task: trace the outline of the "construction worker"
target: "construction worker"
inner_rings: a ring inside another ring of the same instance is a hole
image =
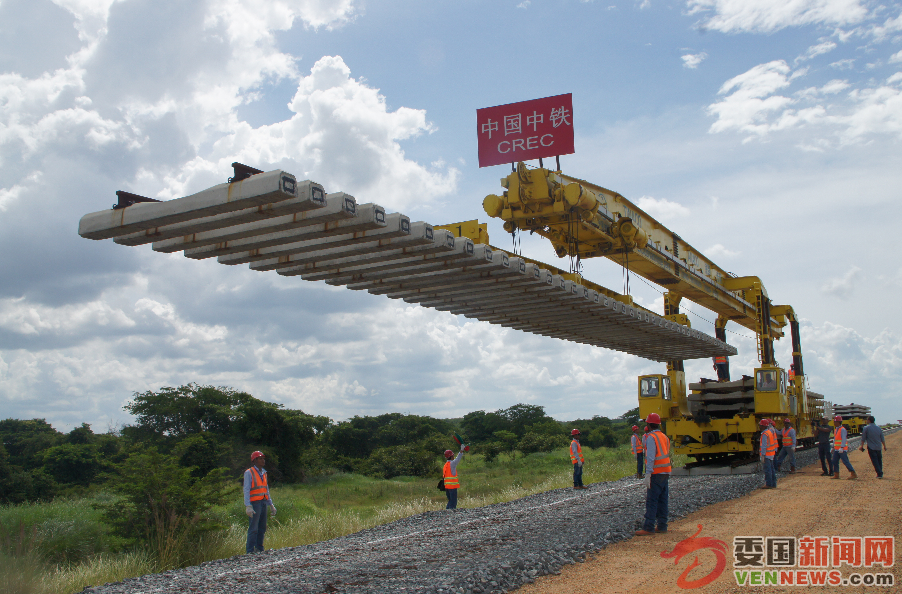
[[[635,425],[632,427],[631,444],[632,452],[637,462],[637,469],[636,478],[642,478],[644,469],[644,442],[643,437],[640,437],[638,433],[639,427]]]
[[[643,527],[634,533],[638,536],[643,536],[667,532],[669,495],[669,479],[672,469],[670,455],[670,441],[660,429],[661,420],[657,413],[651,413],[646,420],[650,430],[646,439],[646,452],[647,467],[645,476],[646,496],[646,509]]]
[[[573,475],[574,489],[579,490],[588,488],[583,485],[582,478],[584,458],[582,454],[579,439],[580,431],[574,428],[571,432],[570,456],[573,464]]]
[[[246,543],[246,553],[249,554],[264,551],[263,543],[267,524],[267,508],[271,508],[272,517],[276,517],[276,509],[273,503],[268,486],[267,472],[264,468],[265,462],[265,455],[259,451],[254,451],[251,455],[252,466],[245,471],[243,483],[244,501],[249,521],[249,526]]]
[[[842,424],[842,416],[838,415],[834,417],[834,437],[833,466],[834,472],[833,479],[840,479],[839,462],[841,460],[851,474],[849,480],[857,479],[857,475],[848,458],[848,445],[847,441],[848,433],[846,429]]]
[[[446,461],[443,468],[443,478],[446,496],[448,501],[445,509],[456,509],[457,503],[459,484],[459,480],[457,474],[457,466],[468,448],[461,443],[461,449],[455,459],[453,450],[446,450],[444,454]]]
[[[789,418],[784,418],[784,428],[781,432],[781,442],[782,447],[775,461],[775,470],[780,471],[783,460],[788,456],[790,464],[790,473],[795,473],[796,470],[795,465],[796,433]]]
[[[729,363],[726,356],[715,356],[713,359],[714,362],[713,367],[718,377],[718,382],[726,382],[730,381]]]
[[[830,436],[831,430],[825,418],[821,418],[815,428],[817,433],[818,445],[818,452],[823,471],[821,476],[832,476],[834,472],[833,466],[832,455],[830,449]]]
[[[863,428],[861,436],[861,445],[860,450],[864,451],[866,445],[867,447],[869,456],[879,479],[883,478],[882,456],[881,443],[883,451],[887,451],[883,431],[875,423],[875,417],[869,416],[867,425]]]
[[[762,429],[760,439],[760,450],[759,454],[763,469],[765,484],[760,488],[767,489],[771,489],[776,488],[776,474],[774,464],[774,460],[777,450],[778,444],[778,440],[776,432],[771,420],[765,418],[758,422]]]

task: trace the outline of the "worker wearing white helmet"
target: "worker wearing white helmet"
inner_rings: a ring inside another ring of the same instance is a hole
[[[267,524],[267,509],[269,508],[273,517],[276,517],[276,509],[272,501],[268,485],[268,475],[264,468],[265,462],[265,456],[261,451],[256,451],[251,454],[252,466],[245,471],[243,484],[244,500],[247,514],[249,518],[249,526],[246,543],[246,554],[264,551],[263,543]]]
[[[670,441],[660,429],[661,418],[657,413],[651,413],[646,420],[650,430],[646,438],[646,472],[645,476],[646,496],[646,509],[643,527],[634,533],[638,536],[652,535],[656,532],[661,533],[667,533],[669,497],[669,479],[672,469],[670,455]]]
[[[832,479],[840,479],[839,463],[840,459],[850,472],[849,480],[857,479],[857,475],[848,458],[848,433],[846,429],[842,424],[843,419],[841,415],[836,415],[834,419],[834,440],[833,463],[834,474]]]

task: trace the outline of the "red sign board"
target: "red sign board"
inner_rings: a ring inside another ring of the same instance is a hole
[[[574,153],[574,140],[572,106],[572,94],[567,94],[485,108],[477,109],[477,126],[479,167],[482,167]]]

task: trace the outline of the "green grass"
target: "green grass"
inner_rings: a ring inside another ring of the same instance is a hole
[[[87,498],[62,500],[51,503],[0,507],[0,594],[54,594],[78,591],[89,585],[95,585],[167,569],[144,551],[119,552],[123,546],[109,532],[94,504],[110,502],[109,494],[99,493]],[[311,479],[308,483],[274,487],[271,492],[279,514],[270,520],[266,536],[266,548],[299,546],[337,537],[427,511],[444,509],[446,498],[436,487],[437,478],[400,477],[388,480],[341,473]],[[553,452],[511,457],[506,455],[489,464],[478,454],[467,455],[458,468],[461,484],[459,508],[471,508],[509,501],[548,490],[572,486],[572,468],[566,447]],[[213,509],[213,515],[224,528],[206,536],[201,543],[193,543],[185,562],[189,565],[244,553],[247,518],[239,495],[233,504]],[[614,449],[585,449],[584,484],[613,480],[635,473],[635,461],[627,446]],[[674,465],[686,463],[677,455]]]

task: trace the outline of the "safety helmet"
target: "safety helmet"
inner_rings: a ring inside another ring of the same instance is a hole
[[[254,462],[257,458],[262,457],[266,458],[265,457],[265,453],[264,455],[261,451],[255,451],[251,454],[250,459],[251,457],[251,462]]]
[[[450,459],[454,457],[454,455],[453,451],[449,449],[450,450],[445,450],[444,455],[446,459]]]
[[[784,418],[783,421],[784,423],[791,424],[791,419],[787,418]]]
[[[647,418],[645,421],[648,423],[656,424],[660,424],[661,422],[660,416],[656,413],[651,413]]]
[[[770,425],[770,420],[766,418],[762,418],[759,422],[759,425],[764,426],[766,427]]]
[[[634,427],[633,425],[631,429],[632,431],[636,431],[638,430],[638,426],[634,425]]]
[[[574,436],[581,434],[579,433],[581,432],[577,429],[573,429],[571,432],[571,435]]]
[[[645,434],[650,432],[650,427],[646,425],[644,429]]]
[[[833,420],[837,423],[841,423],[843,420],[842,416],[840,415],[836,415]]]

